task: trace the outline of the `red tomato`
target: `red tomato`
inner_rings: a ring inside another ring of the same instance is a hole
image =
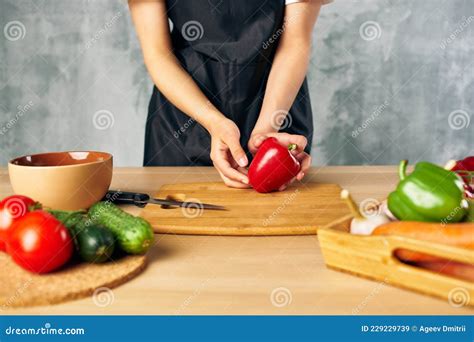
[[[25,269],[35,273],[46,273],[57,269],[66,263],[72,255],[73,251],[73,243],[70,235],[66,227],[52,215],[47,212],[40,210],[30,212],[15,222],[7,243],[7,251],[15,262]]]
[[[25,215],[28,211],[32,209],[37,207],[38,203],[28,197],[20,195],[14,195],[4,198],[0,203],[0,250],[5,252],[6,248],[6,241],[8,237],[9,231],[12,227],[14,222]]]

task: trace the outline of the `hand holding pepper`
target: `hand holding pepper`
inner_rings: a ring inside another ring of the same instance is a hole
[[[249,142],[249,150],[256,153],[248,171],[249,179],[250,183],[255,190],[262,193],[284,190],[290,183],[296,179],[301,180],[304,176],[305,171],[310,167],[311,157],[303,151],[307,141],[303,136],[296,135],[292,135],[285,133],[270,133],[256,136],[251,138]],[[300,146],[294,142],[300,142]]]
[[[228,119],[223,119],[219,121],[215,121],[209,131],[211,136],[211,148],[210,157],[215,167],[226,185],[235,188],[249,188],[248,182],[247,171],[246,167],[248,163],[247,157],[240,144],[240,131],[235,123]]]
[[[278,190],[281,191],[283,190],[296,179],[297,180],[302,180],[305,174],[311,165],[311,156],[304,151],[307,144],[307,140],[304,136],[300,135],[295,135],[284,133],[276,132],[278,133],[255,133],[250,137],[248,145],[249,150],[254,156],[257,151],[265,140],[268,138],[275,138],[281,146],[286,146],[295,145],[295,149],[290,152],[300,164],[300,169],[296,176],[289,182],[281,186]]]

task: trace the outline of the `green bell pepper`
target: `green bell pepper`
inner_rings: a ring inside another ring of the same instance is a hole
[[[399,173],[400,181],[395,191],[390,194],[388,198],[388,209],[399,219],[405,221],[439,222],[450,223],[460,222],[467,213],[467,202],[464,198],[463,182],[461,178],[453,172],[431,163],[425,162],[421,162],[417,163],[414,170],[410,175],[406,175],[407,160],[401,160],[399,167]]]
[[[463,222],[473,222],[474,224],[474,199],[470,199],[469,201],[468,199],[468,212],[465,217],[464,216]]]

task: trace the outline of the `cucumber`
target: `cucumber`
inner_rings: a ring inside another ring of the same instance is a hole
[[[108,229],[98,225],[93,224],[80,230],[76,236],[79,253],[82,259],[88,262],[95,263],[102,263],[110,259],[115,249],[115,239],[113,233]]]
[[[146,253],[153,243],[154,239],[153,231],[151,225],[144,219],[140,217],[136,217],[127,213],[112,203],[107,201],[101,201],[93,205],[89,210],[88,214],[92,221],[110,229],[114,235],[120,248],[127,253],[132,254],[142,254]]]
[[[76,211],[72,212],[55,210],[48,211],[52,214],[66,226],[70,232],[77,252],[84,261],[95,263],[102,263],[110,259],[115,249],[115,240],[114,235],[112,232],[105,228],[93,223],[83,211]]]

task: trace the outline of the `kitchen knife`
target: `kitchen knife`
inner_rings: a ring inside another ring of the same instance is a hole
[[[111,202],[115,204],[132,204],[139,207],[145,207],[147,203],[162,205],[178,207],[201,209],[216,210],[228,210],[222,206],[204,203],[195,202],[179,201],[173,200],[152,198],[147,194],[145,193],[129,192],[117,190],[109,190],[106,194],[102,200]]]

